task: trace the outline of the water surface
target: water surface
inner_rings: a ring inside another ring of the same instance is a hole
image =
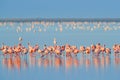
[[[86,55],[78,54],[78,56],[76,57],[64,57],[66,56],[59,57],[55,57],[50,55],[45,58],[41,58],[39,55],[32,57],[27,54],[26,56],[16,57],[12,58],[8,57],[7,58],[1,55],[0,55],[0,70],[1,78],[4,80],[9,80],[7,79],[14,80],[24,80],[28,79],[31,80],[36,79],[36,80],[40,79],[49,80],[47,79],[56,80],[56,79],[63,80],[72,80],[76,79],[78,80],[82,79],[87,80],[91,79],[92,80],[111,80],[116,79],[114,80],[119,80],[120,66],[120,58],[119,56],[115,57],[112,50],[112,54],[108,56],[107,55],[103,56],[103,55],[98,56]],[[45,43],[47,46],[52,45],[53,45],[53,39],[56,38],[57,40],[57,44],[59,45],[63,45],[67,43],[72,44],[70,45],[75,45],[79,48],[80,45],[89,46],[92,44],[100,43],[102,44],[106,44],[107,47],[112,48],[113,44],[118,43],[119,45],[120,41],[120,38],[119,40],[120,34],[120,23],[118,22],[61,22],[23,22],[0,22],[0,43],[3,43],[10,46],[16,45],[20,42],[17,38],[21,37],[23,38],[22,43],[25,47],[27,47],[27,43],[30,42],[30,44],[34,45],[38,43],[42,49]],[[3,45],[1,44],[0,44],[1,47]],[[2,54],[2,52],[0,52],[0,54]]]

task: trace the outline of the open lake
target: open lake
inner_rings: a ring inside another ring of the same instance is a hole
[[[3,54],[0,50],[0,76],[2,80],[41,80],[39,79],[46,80],[91,80],[119,80],[120,78],[119,73],[120,75],[120,56],[114,56],[113,50],[112,47],[114,44],[120,44],[120,22],[98,22],[92,21],[94,22],[85,21],[81,22],[77,21],[77,22],[72,21],[64,22],[53,22],[45,21],[37,22],[33,21],[35,22],[0,22],[0,47],[2,47],[2,43],[6,44],[4,45],[12,46],[16,45],[20,43],[26,47],[28,47],[28,42],[32,45],[39,44],[40,48],[43,48],[45,44],[46,46],[54,45],[52,40],[56,39],[57,43],[57,45],[64,45],[66,44],[75,45],[79,48],[82,45],[87,46],[91,46],[91,44],[94,44],[101,43],[101,45],[106,45],[106,47],[111,48],[111,54],[109,55],[105,55],[93,56],[92,53],[89,55],[83,55],[80,53],[77,54],[77,56],[65,57],[67,56],[56,57],[52,55],[48,55],[47,57],[41,58],[39,54],[35,52],[36,56],[30,56],[29,53],[26,55],[18,57],[6,57],[1,54]],[[19,40],[19,38],[22,38],[22,41]]]

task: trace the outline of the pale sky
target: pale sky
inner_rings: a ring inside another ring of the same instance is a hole
[[[46,18],[120,18],[120,0],[0,0],[0,17],[3,18],[37,18],[35,17],[41,18],[39,17]]]

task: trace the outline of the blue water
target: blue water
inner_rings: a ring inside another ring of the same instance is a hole
[[[17,58],[6,58],[1,55],[0,55],[0,73],[1,79],[6,80],[10,79],[11,80],[27,80],[25,79],[33,80],[37,80],[41,79],[48,80],[48,79],[53,80],[57,80],[55,79],[62,80],[75,80],[73,79],[80,80],[80,79],[87,80],[119,80],[120,68],[120,58],[119,56],[115,57],[113,53],[109,56],[101,56],[97,57],[90,55],[84,55],[84,56],[80,54],[79,53],[77,57],[72,57],[68,58],[64,57],[56,57],[50,56],[50,55],[45,58],[40,58],[40,56],[38,55],[34,57],[29,56],[29,54],[26,54],[28,55]],[[43,26],[45,25],[30,23],[15,23],[11,26],[10,23],[0,23],[0,42],[10,46],[17,45],[19,42],[18,38],[21,37],[23,38],[22,43],[23,45],[27,47],[27,43],[30,42],[33,46],[37,43],[39,44],[41,48],[42,48],[44,44],[48,45],[46,46],[53,45],[53,39],[56,38],[57,40],[57,44],[59,45],[63,45],[67,43],[72,44],[70,45],[75,45],[79,48],[80,45],[89,46],[92,44],[100,43],[102,44],[106,44],[107,47],[112,48],[112,45],[116,43],[120,43],[120,29],[119,25],[120,23],[101,23],[101,24],[100,28],[96,28],[95,30],[90,30],[85,27],[90,26],[90,28],[93,28],[94,26],[98,26],[99,23],[94,24],[90,23],[89,24],[81,23],[78,25],[74,24],[74,23],[67,26],[64,24],[62,24],[62,30],[60,31],[59,29],[61,25],[59,27],[57,23],[53,25]],[[108,26],[113,29],[105,31],[103,28],[107,26]],[[26,28],[30,28],[33,24],[34,26],[31,31],[30,29],[27,33]],[[87,29],[79,29],[80,26],[82,26],[86,28]],[[17,33],[17,30],[19,26],[22,31],[19,30]],[[41,31],[38,31],[39,27]],[[114,27],[116,28],[118,29],[114,29]],[[2,54],[2,52],[0,52],[0,54]]]

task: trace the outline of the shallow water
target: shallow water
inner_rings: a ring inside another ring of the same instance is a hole
[[[24,80],[28,79],[30,80],[37,79],[42,79],[46,80],[50,79],[54,80],[58,79],[61,80],[63,79],[68,80],[79,79],[90,80],[88,79],[95,80],[111,80],[116,79],[114,80],[119,80],[120,66],[120,58],[119,56],[115,57],[112,50],[111,55],[107,56],[108,55],[102,56],[103,55],[98,56],[86,55],[78,54],[78,56],[76,57],[69,57],[67,58],[63,56],[64,57],[55,57],[50,55],[45,58],[41,58],[39,55],[31,57],[29,54],[25,56],[17,57],[12,58],[8,57],[7,58],[0,55],[0,69],[1,79],[6,80],[10,79],[11,80]],[[20,42],[17,38],[21,37],[23,38],[22,43],[26,48],[29,41],[34,46],[37,42],[40,46],[41,49],[45,43],[47,46],[52,45],[53,45],[53,39],[56,38],[57,40],[57,44],[59,45],[63,45],[67,43],[71,44],[72,45],[76,45],[78,48],[80,45],[89,46],[92,44],[100,43],[102,44],[106,44],[107,47],[112,48],[112,45],[116,43],[120,44],[120,38],[119,40],[120,34],[120,23],[118,22],[95,22],[91,23],[87,22],[80,22],[74,23],[76,22],[62,23],[58,23],[50,22],[52,23],[46,22],[30,22],[26,23],[0,22],[0,42],[10,46],[16,45]],[[3,53],[1,52],[0,52],[1,55]]]

